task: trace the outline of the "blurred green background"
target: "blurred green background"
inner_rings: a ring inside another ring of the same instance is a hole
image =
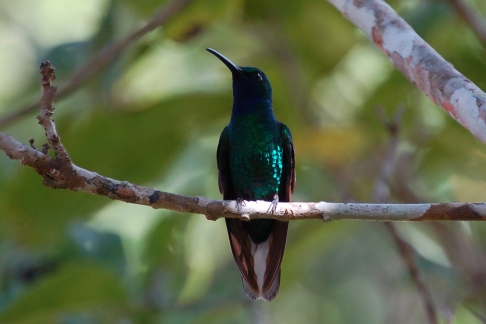
[[[67,97],[56,101],[55,121],[64,144],[75,164],[103,175],[175,193],[219,199],[215,157],[218,136],[229,119],[232,100],[230,73],[222,63],[203,49],[213,47],[241,66],[257,66],[268,74],[274,90],[274,108],[277,118],[289,126],[294,136],[297,164],[297,185],[293,201],[374,202],[373,194],[391,137],[376,111],[379,105],[389,117],[401,106],[405,107],[393,171],[388,180],[391,203],[486,201],[486,147],[408,82],[371,43],[326,1],[306,0],[291,2],[244,0],[196,0],[166,24],[144,36],[83,87]],[[0,159],[0,323],[121,323],[427,323],[424,305],[393,239],[383,224],[361,221],[349,222],[294,221],[290,225],[279,296],[272,303],[252,302],[246,298],[230,250],[223,221],[211,222],[203,217],[131,205],[84,193],[44,188],[41,176],[0,153]],[[57,84],[62,86],[74,72],[107,45],[144,25],[162,1],[106,0],[65,1],[57,0],[0,1],[0,118],[40,97],[38,64],[48,58],[56,68]],[[415,251],[414,257],[442,323],[484,323],[486,316],[486,226],[480,223],[397,223],[397,231]],[[480,41],[447,1],[394,0],[388,2],[442,55],[481,88],[485,89],[486,55]],[[46,140],[32,113],[0,129],[26,144],[33,137],[39,148]],[[485,1],[465,1],[485,18]]]

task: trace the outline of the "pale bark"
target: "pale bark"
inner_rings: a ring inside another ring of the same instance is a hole
[[[384,53],[389,57],[393,65],[397,68],[419,89],[474,135],[480,142],[486,143],[486,94],[458,71],[418,35],[408,23],[404,20],[385,2],[381,0],[327,0],[332,4],[347,18],[353,23]]]

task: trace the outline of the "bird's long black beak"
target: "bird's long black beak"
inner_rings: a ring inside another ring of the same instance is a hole
[[[230,69],[232,73],[237,72],[242,72],[242,69],[238,66],[236,65],[227,58],[215,50],[211,48],[206,48],[206,50],[214,55],[218,58]]]

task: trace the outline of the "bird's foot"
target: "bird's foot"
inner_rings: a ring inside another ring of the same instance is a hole
[[[246,205],[245,202],[246,201],[242,198],[237,198],[236,201],[236,208],[238,212],[240,212],[243,206],[244,207]]]
[[[269,213],[273,214],[276,210],[279,200],[278,194],[276,194],[275,193],[274,198],[269,207],[267,211],[267,213]]]

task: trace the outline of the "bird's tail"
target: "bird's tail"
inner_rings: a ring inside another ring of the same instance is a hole
[[[231,247],[234,259],[239,269],[245,291],[250,298],[255,300],[260,299],[270,301],[274,299],[278,292],[280,283],[280,268],[284,252],[287,234],[288,222],[283,222],[275,220],[265,220],[270,222],[270,226],[265,229],[270,232],[265,236],[265,240],[256,242],[251,238],[244,221],[226,218],[226,224]]]

